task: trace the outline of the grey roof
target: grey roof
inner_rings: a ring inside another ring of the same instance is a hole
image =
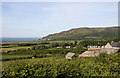
[[[85,52],[79,55],[79,57],[88,57],[95,56],[99,55],[99,53],[94,51],[85,51]]]
[[[102,50],[101,48],[100,53],[105,52],[109,53],[107,54],[114,53],[118,52],[118,49],[108,48],[107,49],[105,48],[103,49]]]
[[[120,47],[120,42],[111,42],[111,46],[114,47]]]
[[[75,55],[75,53],[70,53],[70,52],[66,54],[66,56],[71,57]]]
[[[94,51],[86,51],[83,53],[81,54],[88,54],[89,55],[94,54]]]

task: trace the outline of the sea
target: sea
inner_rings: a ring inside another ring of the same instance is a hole
[[[41,38],[0,38],[0,42],[18,42],[31,41],[37,41]]]

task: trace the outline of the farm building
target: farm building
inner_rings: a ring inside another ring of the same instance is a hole
[[[70,52],[66,54],[65,58],[68,59],[72,59],[76,58],[76,54],[74,53],[70,53]]]
[[[120,50],[120,41],[118,42],[113,42],[113,41],[110,43],[108,43],[104,46],[106,47],[98,48],[88,48],[88,50],[78,56],[81,57],[85,57],[98,56],[99,54],[100,53],[107,52],[107,54],[116,53]]]
[[[89,49],[83,53],[78,56],[81,57],[90,57],[93,56],[91,57],[98,56],[99,55],[100,49],[98,48],[92,48],[94,49],[91,48]]]
[[[105,46],[105,48],[101,49],[100,52],[105,52],[105,50],[108,54],[112,53],[115,53],[119,51],[120,49],[120,41],[118,42],[116,42],[112,41],[111,43],[107,43]]]
[[[105,48],[109,48],[120,49],[120,41],[118,42],[116,42],[112,41],[111,43],[107,43],[105,46]]]
[[[66,46],[66,48],[70,48],[70,46]]]
[[[105,46],[105,48],[114,48],[109,44],[111,43],[107,43]]]
[[[92,57],[100,55],[99,54],[99,50],[98,52],[96,51],[85,51],[85,52],[79,55],[79,57]]]
[[[119,51],[119,49],[109,48],[102,48],[104,49],[100,49],[100,53],[107,52],[107,54],[115,53]]]
[[[47,54],[47,56],[51,56],[51,54]]]

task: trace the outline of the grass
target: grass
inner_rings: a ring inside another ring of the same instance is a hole
[[[46,42],[51,43],[55,42],[59,43],[63,42],[67,43],[68,42],[74,42],[76,40],[58,40],[56,41],[34,41],[34,43],[39,43]]]
[[[40,63],[50,63],[48,62],[58,63],[58,60],[60,62],[64,62],[65,60],[65,58],[61,58],[53,57],[49,57],[45,58],[40,58],[28,59],[18,60],[4,61],[2,63],[3,68],[4,67],[8,67],[12,65],[13,63],[13,65],[22,64],[27,62],[31,64]],[[7,56],[6,55],[6,57],[7,57]]]
[[[33,47],[31,46],[24,46],[20,47],[16,47],[6,48],[2,48],[3,53],[5,51],[11,51],[21,49],[27,49]]]
[[[84,37],[90,39],[95,39],[99,38],[100,39],[102,37]]]
[[[0,59],[5,60],[9,59],[12,60],[19,58],[23,58],[26,59],[24,58],[28,59],[29,61],[29,56],[30,57],[34,56],[32,54],[26,55],[20,54],[22,55],[8,55],[6,54],[1,56],[3,57],[1,58]],[[50,57],[51,58],[55,57],[55,59],[59,59],[64,58],[65,55],[63,54],[59,55],[61,54],[52,54],[51,56],[45,57],[45,59]],[[39,55],[38,54],[38,56],[39,56]],[[27,58],[27,57],[28,57],[28,58]]]
[[[14,58],[27,57],[32,57],[34,55],[2,55],[2,59],[10,59]]]

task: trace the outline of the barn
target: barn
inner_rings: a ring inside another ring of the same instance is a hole
[[[75,59],[77,57],[75,53],[72,53],[70,52],[66,54],[65,58],[68,59]]]

